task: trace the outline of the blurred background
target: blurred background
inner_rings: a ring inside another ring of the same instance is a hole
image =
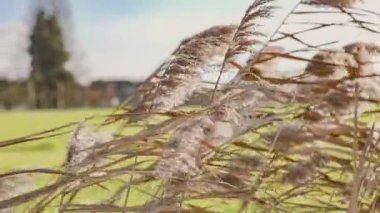
[[[182,39],[216,24],[224,24],[237,23],[251,0],[241,0],[237,3],[232,3],[221,4],[218,0],[203,1],[199,0],[178,2],[173,0],[144,1],[130,0],[82,0],[78,1],[68,0],[14,0],[10,1],[0,0],[0,109],[5,110],[16,109],[49,108],[106,107],[116,106],[133,93],[137,85],[157,67],[171,52]]]
[[[20,109],[73,108],[83,107],[92,108],[116,106],[133,94],[137,86],[165,60],[182,39],[215,25],[237,24],[252,0],[191,0],[185,1],[167,0],[0,0],[0,110]],[[327,43],[331,41],[333,45],[325,48],[337,47],[356,41],[378,42],[378,36],[369,34],[353,28],[332,28],[318,31],[319,34],[307,34],[299,39],[308,40],[313,44]],[[293,0],[278,0],[276,14],[260,29],[268,35],[277,27],[297,1]],[[284,60],[278,64],[278,71],[285,72],[303,71],[307,63]],[[290,51],[303,47],[298,41],[286,39],[274,45],[279,45]],[[380,8],[379,0],[367,0],[357,7],[364,9]],[[332,19],[346,21],[347,17],[326,14],[319,21],[329,23]],[[285,25],[283,31],[294,32],[303,28],[304,26],[295,25]],[[314,21],[315,17],[310,15],[310,20],[291,19],[292,22],[303,21]],[[206,75],[206,78],[216,78],[218,71],[215,75]],[[374,22],[378,21],[379,16],[373,16]]]

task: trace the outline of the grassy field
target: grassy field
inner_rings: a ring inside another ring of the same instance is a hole
[[[97,115],[101,116],[111,112],[111,109],[76,109],[74,110],[47,110],[41,111],[37,110],[33,111],[14,111],[0,112],[0,141],[10,139],[27,135],[72,122],[82,120],[90,116]],[[0,154],[1,158],[0,163],[0,171],[18,168],[33,167],[59,167],[62,163],[64,159],[66,150],[66,146],[69,135],[66,135],[48,139],[15,146],[8,148],[4,148],[0,149]]]
[[[109,114],[113,109],[75,109],[73,110],[51,110],[19,111],[14,111],[0,112],[0,141],[20,137],[52,128],[72,122],[80,121],[91,116],[100,116],[93,122],[104,120],[103,116]],[[0,171],[6,171],[11,169],[30,168],[60,168],[65,158],[67,141],[69,140],[71,134],[65,134],[65,135],[33,142],[0,149]],[[45,176],[36,178],[36,184],[42,186],[48,183],[50,179]],[[102,191],[98,189],[94,189],[85,196],[91,195],[92,198],[101,197]],[[17,209],[16,212],[24,212],[24,210]],[[54,208],[47,212],[54,212]]]

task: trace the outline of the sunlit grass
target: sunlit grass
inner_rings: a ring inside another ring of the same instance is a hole
[[[91,116],[99,116],[94,120],[99,121],[105,118],[101,117],[110,113],[113,109],[73,109],[69,110],[44,110],[22,111],[10,111],[0,112],[0,141],[11,139],[42,131],[72,122],[80,121]],[[59,167],[62,163],[65,156],[67,140],[68,140],[71,134],[65,134],[65,135],[32,142],[28,143],[0,149],[0,154],[1,158],[0,163],[0,170],[2,171],[12,169],[33,167],[31,168],[42,167]]]

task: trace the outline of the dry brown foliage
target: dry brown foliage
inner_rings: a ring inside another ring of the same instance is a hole
[[[353,1],[312,1],[313,5],[334,6],[333,11],[345,16],[351,21],[344,23],[317,23],[311,28],[296,32],[287,33],[280,27],[291,23],[291,17],[306,15],[324,16],[326,12],[298,10],[300,5],[310,5],[310,1],[297,3],[274,35],[269,37],[259,32],[255,22],[258,17],[269,18],[275,1],[257,0],[249,8],[238,26],[219,26],[211,28],[184,41],[152,76],[141,86],[134,107],[127,103],[125,108],[133,107],[132,113],[116,111],[110,118],[126,118],[122,120],[110,119],[95,131],[80,124],[76,131],[69,130],[75,123],[27,136],[0,142],[0,148],[28,142],[38,143],[40,139],[50,138],[70,132],[73,136],[69,142],[66,165],[59,169],[24,169],[0,174],[0,196],[3,189],[1,180],[23,174],[38,174],[51,177],[47,185],[31,191],[0,198],[0,209],[26,206],[27,212],[40,212],[53,209],[62,212],[223,212],[225,207],[237,206],[235,212],[250,212],[253,208],[260,212],[380,212],[380,131],[375,120],[370,121],[368,117],[376,117],[379,111],[373,108],[380,100],[380,82],[374,59],[379,53],[379,47],[375,44],[360,41],[335,48],[325,47],[335,43],[331,41],[318,45],[300,39],[304,33],[316,33],[323,28],[349,25],[377,35],[376,24],[362,21],[363,16],[376,15],[374,12],[351,8]],[[214,96],[214,101],[206,106],[187,108],[186,102],[195,91],[195,85],[201,84],[200,71],[215,56],[221,56],[225,58],[219,66],[220,74],[234,68],[240,71],[234,80],[217,89],[219,81],[204,93],[209,97]],[[295,63],[308,62],[303,74],[286,77],[276,72],[275,67],[261,65],[278,59],[289,59]],[[120,130],[131,127],[125,121],[151,120],[152,115],[161,115],[160,119],[147,125],[135,134],[124,135]],[[271,48],[284,39],[291,39],[303,44],[303,48],[289,52],[283,49]],[[84,202],[82,193],[95,188],[103,189],[103,198]],[[101,133],[109,125],[120,125],[120,129],[115,130],[114,138],[106,137]],[[247,52],[251,54],[248,63],[240,63],[236,56]],[[316,53],[311,57],[302,57],[294,53],[308,51]],[[249,52],[260,44],[259,52]],[[264,37],[270,42],[262,43]]]

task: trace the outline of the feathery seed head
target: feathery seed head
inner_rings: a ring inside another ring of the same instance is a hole
[[[357,3],[363,2],[365,0],[310,0],[305,2],[308,4],[320,6],[324,6],[339,7],[344,7],[348,8],[352,7]]]
[[[305,71],[307,73],[309,73],[315,76],[321,77],[325,77],[329,79],[340,79],[349,75],[354,72],[358,69],[358,65],[353,56],[349,54],[343,52],[339,50],[326,50],[318,52],[316,55],[314,55],[312,59],[313,61],[309,63]]]
[[[0,201],[2,200],[6,200],[14,197],[28,192],[32,190],[36,187],[35,186],[32,181],[32,175],[30,174],[19,174],[15,175],[2,178],[0,178]]]
[[[380,54],[380,45],[374,44],[376,43],[358,42],[354,42],[343,47],[344,51],[347,53],[352,54],[357,61],[360,65],[373,64],[373,56]]]
[[[282,182],[296,185],[305,184],[314,179],[318,174],[319,169],[325,165],[327,161],[328,160],[319,153],[312,153],[308,160],[304,161],[300,161],[294,165],[290,166],[286,173],[283,177]]]
[[[74,132],[68,144],[67,149],[66,161],[65,165],[68,171],[78,171],[83,165],[81,164],[87,163],[91,154],[94,150],[90,149],[96,145],[107,142],[111,141],[113,138],[112,134],[104,132],[96,132],[89,127],[87,125],[85,122],[80,122]]]

